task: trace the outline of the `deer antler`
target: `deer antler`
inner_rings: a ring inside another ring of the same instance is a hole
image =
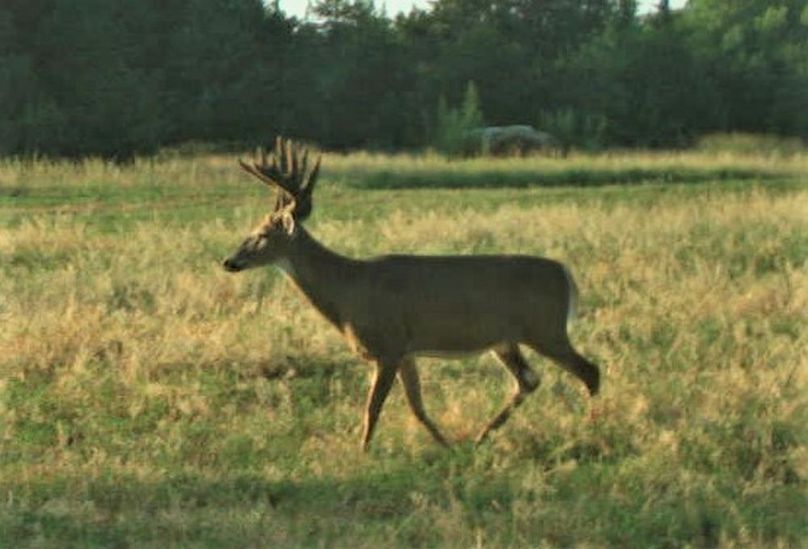
[[[242,168],[266,184],[279,187],[294,199],[297,204],[297,213],[300,218],[304,212],[308,213],[304,208],[301,212],[301,206],[307,203],[310,210],[311,195],[318,177],[321,159],[321,155],[312,169],[308,170],[308,151],[288,139],[277,137],[270,164],[266,149],[261,149],[260,154],[261,160],[260,164],[255,161],[251,164],[238,160]]]

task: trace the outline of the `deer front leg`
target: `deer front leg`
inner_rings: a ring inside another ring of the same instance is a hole
[[[535,390],[540,384],[539,378],[531,368],[519,349],[518,345],[514,344],[501,347],[494,350],[495,355],[514,377],[516,381],[516,386],[511,400],[486,426],[477,437],[475,443],[478,445],[484,441],[490,432],[505,423],[512,413],[523,401],[525,396]]]
[[[362,443],[362,450],[367,451],[382,408],[385,400],[388,395],[396,376],[398,365],[396,362],[388,362],[379,360],[377,363],[367,401],[364,419],[364,429]]]

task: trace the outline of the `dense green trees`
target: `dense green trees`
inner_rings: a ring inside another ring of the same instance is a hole
[[[671,12],[663,1],[655,13],[639,15],[634,0],[437,0],[431,10],[390,17],[368,0],[322,0],[314,5],[315,20],[302,22],[259,0],[3,0],[0,4],[0,154],[97,155],[119,159],[153,152],[162,146],[189,141],[257,144],[280,132],[316,141],[330,148],[375,147],[393,149],[421,147],[440,138],[447,107],[439,114],[439,104],[460,106],[470,82],[486,124],[553,125],[577,146],[682,146],[704,133],[719,131],[769,132],[808,138],[808,0],[691,0],[685,9]]]

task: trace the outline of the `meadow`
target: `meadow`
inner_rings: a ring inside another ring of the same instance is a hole
[[[508,396],[511,378],[490,356],[453,361],[423,360],[420,367],[426,408],[454,444],[450,451],[437,447],[408,411],[400,386],[393,388],[369,453],[359,451],[360,419],[371,368],[349,352],[337,333],[272,268],[231,275],[218,265],[272,205],[269,192],[238,169],[233,155],[165,156],[124,166],[87,162],[0,161],[0,546],[376,547],[380,546],[797,547],[808,541],[808,269],[808,156],[740,156],[715,153],[654,154],[625,152],[612,155],[450,162],[436,156],[326,155],[309,230],[329,247],[358,258],[387,253],[524,253],[555,257],[570,266],[581,290],[579,318],[571,330],[576,347],[603,367],[602,393],[590,400],[580,382],[533,354],[528,355],[544,383],[488,442],[475,449],[471,439]]]

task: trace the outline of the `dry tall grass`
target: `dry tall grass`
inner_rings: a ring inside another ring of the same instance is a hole
[[[510,381],[490,359],[423,363],[426,405],[449,436],[461,442],[460,450],[443,455],[409,415],[399,389],[393,390],[369,457],[358,452],[358,427],[367,367],[350,355],[336,333],[279,276],[270,270],[230,275],[217,266],[263,210],[261,190],[241,181],[229,161],[196,159],[125,169],[90,165],[77,172],[63,166],[2,167],[4,188],[25,189],[18,202],[5,201],[0,239],[0,475],[0,537],[35,544],[65,539],[120,542],[349,544],[369,545],[391,537],[398,543],[551,545],[584,544],[796,544],[805,533],[806,425],[808,273],[808,190],[768,193],[765,184],[727,193],[717,188],[674,199],[664,193],[644,201],[597,198],[544,201],[541,190],[445,192],[443,203],[426,209],[430,191],[356,191],[326,180],[310,231],[333,248],[357,257],[389,252],[436,253],[526,253],[555,257],[572,267],[582,292],[581,317],[572,334],[577,346],[605,369],[602,396],[591,402],[572,378],[534,356],[545,382],[489,444],[475,453],[464,443],[499,406]],[[83,186],[110,186],[103,199],[81,195]],[[349,170],[378,161],[361,156]],[[393,202],[375,216],[373,201]]]

